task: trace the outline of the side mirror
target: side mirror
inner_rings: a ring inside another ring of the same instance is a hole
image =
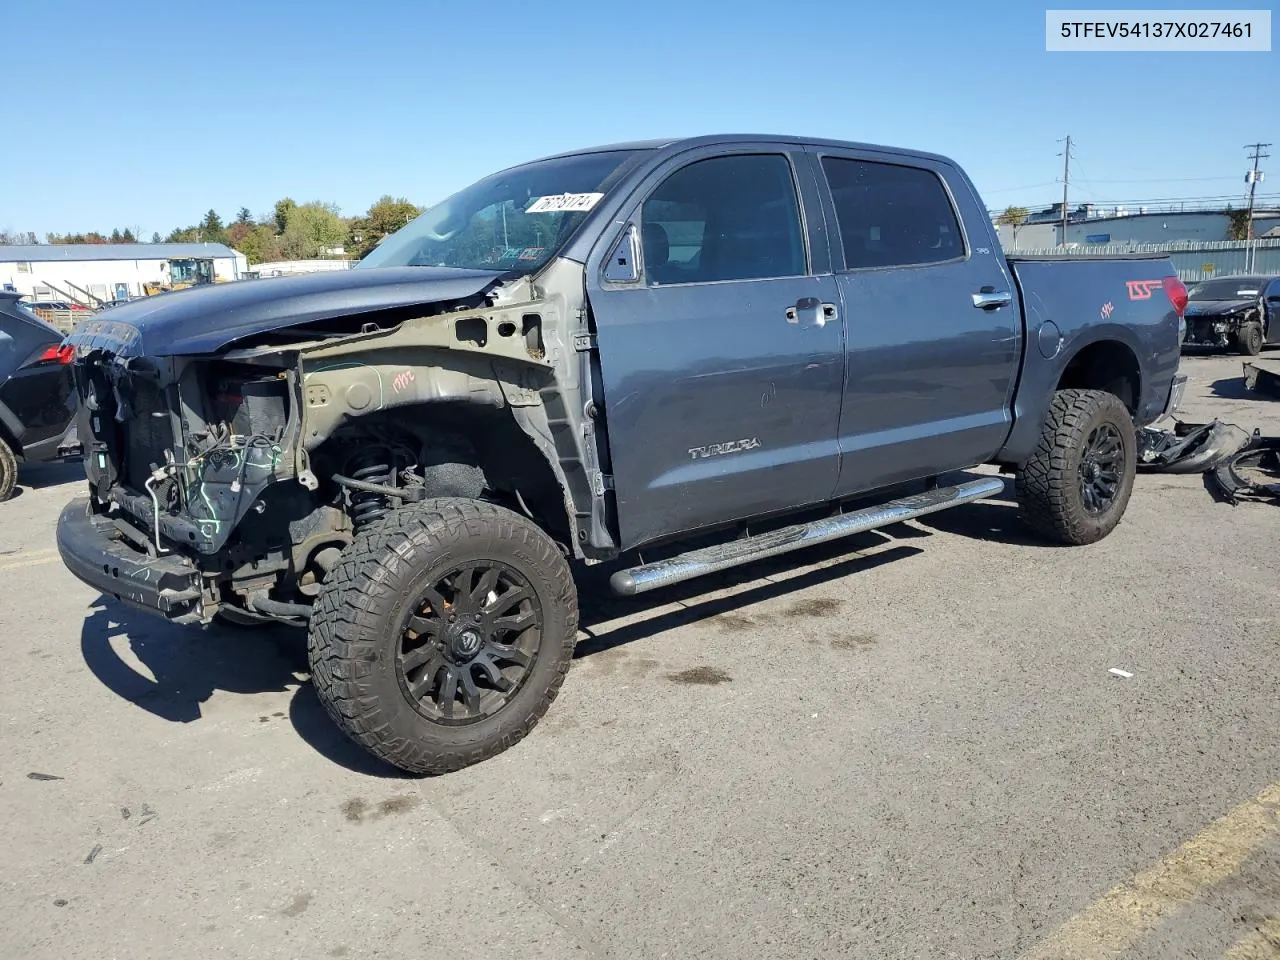
[[[612,282],[633,282],[639,279],[639,248],[637,232],[633,224],[629,224],[612,251],[605,266],[604,273],[605,279]]]

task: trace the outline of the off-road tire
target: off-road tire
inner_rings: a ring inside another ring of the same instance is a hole
[[[1241,326],[1236,336],[1236,343],[1239,354],[1247,356],[1257,356],[1262,352],[1264,337],[1260,322],[1249,322]]]
[[[1061,544],[1078,545],[1093,543],[1107,536],[1121,520],[1131,494],[1136,470],[1136,431],[1130,413],[1117,396],[1103,391],[1068,389],[1054,393],[1035,453],[1016,472],[1017,497],[1023,521],[1038,534]],[[1110,506],[1099,514],[1092,514],[1086,509],[1081,491],[1081,471],[1086,441],[1095,429],[1104,424],[1112,425],[1119,434],[1124,461],[1119,484]]]
[[[564,556],[553,540],[526,517],[489,503],[458,498],[437,498],[399,508],[348,545],[323,584],[314,606],[309,630],[308,651],[315,691],[331,718],[351,739],[380,759],[409,772],[427,774],[451,772],[506,751],[528,734],[555,699],[570,665],[576,639],[578,616],[576,588]],[[431,721],[416,709],[400,685],[396,663],[406,609],[432,577],[469,560],[495,560],[516,569],[531,585],[542,611],[541,637],[524,681],[501,710],[472,724],[453,726]]]
[[[0,503],[11,497],[16,485],[18,469],[17,457],[4,439],[0,437]]]

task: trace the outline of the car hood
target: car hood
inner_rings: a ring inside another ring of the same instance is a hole
[[[436,267],[390,267],[330,271],[294,276],[204,285],[131,301],[111,309],[107,314],[81,323],[66,341],[82,353],[101,348],[122,356],[177,356],[215,354],[250,336],[313,321],[472,297],[487,290],[504,275],[497,272]]]
[[[1184,316],[1212,317],[1217,316],[1227,316],[1256,306],[1258,301],[1251,299],[1243,300],[1211,301],[1193,301],[1188,303]]]

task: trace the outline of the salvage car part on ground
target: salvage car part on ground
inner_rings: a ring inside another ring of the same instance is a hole
[[[1247,498],[1265,499],[1280,503],[1280,437],[1256,437],[1248,448],[1237,453],[1218,466],[1211,475],[1213,481],[1223,500],[1234,505]]]
[[[1138,467],[1142,471],[1186,474],[1207,472],[1248,446],[1256,433],[1252,434],[1236,425],[1216,420],[1206,424],[1192,424],[1176,421],[1173,429],[1159,429],[1149,426],[1141,428],[1138,438],[1139,444]]]
[[[1251,391],[1267,395],[1273,398],[1280,399],[1280,364],[1275,361],[1255,361],[1243,364],[1244,373],[1243,377],[1246,388]]]

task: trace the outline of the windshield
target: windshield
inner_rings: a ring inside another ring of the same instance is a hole
[[[1260,294],[1261,282],[1258,278],[1243,278],[1226,278],[1203,282],[1192,286],[1188,292],[1189,301],[1221,301],[1254,299]]]
[[[590,211],[614,183],[619,167],[637,151],[607,151],[533,162],[487,177],[451,196],[384,239],[356,267],[437,266],[533,273],[550,260],[572,235]]]

